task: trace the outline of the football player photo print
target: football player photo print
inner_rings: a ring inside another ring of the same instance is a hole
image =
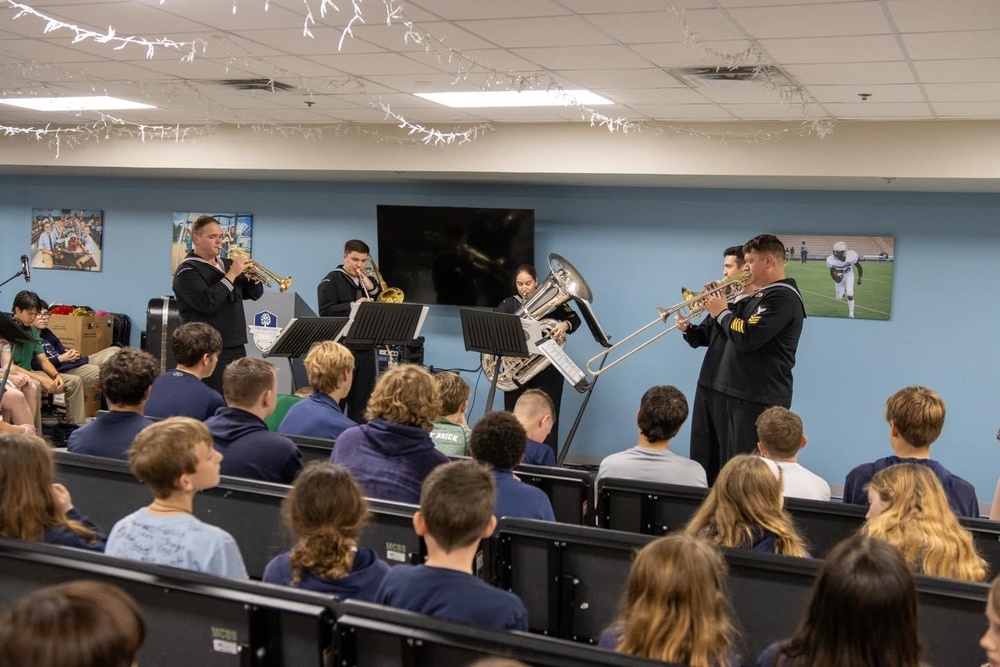
[[[894,238],[887,236],[855,236],[839,234],[809,235],[783,235],[778,235],[785,246],[787,258],[786,276],[795,279],[805,304],[807,317],[835,317],[853,319],[890,320],[893,271],[895,261]]]

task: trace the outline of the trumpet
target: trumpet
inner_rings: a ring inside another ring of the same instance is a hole
[[[670,307],[658,307],[658,317],[612,346],[591,358],[586,365],[587,371],[595,377],[608,370],[677,328],[679,323],[674,324],[642,343],[608,364],[595,370],[591,366],[596,362],[607,358],[626,343],[657,324],[666,322],[673,314],[685,322],[704,313],[706,299],[711,296],[721,296],[732,302],[741,294],[750,282],[750,272],[745,270],[716,283],[710,288],[695,294],[683,286],[681,289],[684,300]]]
[[[231,247],[228,254],[231,259],[239,256],[246,257],[251,263],[244,269],[243,273],[250,281],[260,283],[269,288],[272,280],[277,283],[280,292],[285,292],[292,283],[292,276],[281,277],[269,270],[253,261],[248,251],[240,247]]]

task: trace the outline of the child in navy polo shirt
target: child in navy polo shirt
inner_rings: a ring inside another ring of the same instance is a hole
[[[472,575],[472,564],[481,539],[491,536],[497,523],[493,514],[495,486],[491,470],[476,461],[464,460],[439,466],[430,473],[423,484],[419,510],[414,514],[413,522],[416,533],[425,539],[429,556],[424,566],[397,565],[388,573],[375,597],[375,602],[444,619],[495,629],[528,630],[527,611],[517,595],[493,587]]]
[[[524,455],[527,439],[526,432],[514,415],[504,412],[490,412],[478,421],[472,431],[470,446],[475,459],[492,467],[496,486],[496,500],[493,513],[497,520],[505,516],[555,521],[553,510],[549,499],[543,491],[522,481],[515,476],[513,468],[520,463]]]

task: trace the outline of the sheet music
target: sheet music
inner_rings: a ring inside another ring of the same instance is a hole
[[[540,352],[545,355],[557,370],[579,391],[584,391],[586,388],[586,377],[583,372],[554,340],[550,339],[540,340],[535,344]]]

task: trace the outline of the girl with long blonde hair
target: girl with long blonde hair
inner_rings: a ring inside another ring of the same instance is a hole
[[[971,534],[960,525],[950,506],[942,485],[931,469],[919,464],[897,464],[884,469],[875,474],[868,486],[870,507],[865,525],[860,529],[863,534],[886,541],[900,550],[906,560],[916,573],[977,582],[985,581],[988,574],[987,563],[976,551]]]
[[[358,484],[343,467],[326,462],[313,462],[298,475],[288,495],[282,503],[282,515],[287,528],[296,536],[297,542],[291,550],[273,559],[266,567],[262,578],[264,582],[306,589],[337,596],[342,599],[350,598],[371,601],[389,568],[371,549],[359,549],[357,545],[359,533],[368,520],[369,509]]]
[[[43,439],[35,435],[19,434],[0,435],[0,537],[43,542],[103,552],[106,539],[91,522],[74,508],[69,491],[62,484],[54,483],[53,463],[49,447]]]
[[[736,633],[730,619],[730,611],[724,589],[726,566],[718,549],[708,540],[690,535],[679,533],[659,538],[640,550],[632,566],[616,623],[602,635],[599,646],[615,649],[621,653],[692,667],[717,667],[740,664],[733,654]]]
[[[705,500],[685,529],[688,534],[705,537],[719,546],[748,549],[755,551],[802,557],[809,556],[805,544],[783,507],[781,471],[773,462],[757,456],[742,454],[734,457],[724,466]]]

